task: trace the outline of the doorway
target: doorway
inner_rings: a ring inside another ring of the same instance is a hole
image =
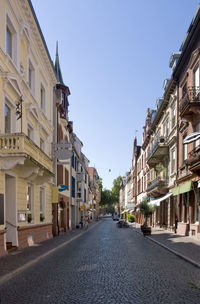
[[[14,246],[18,246],[17,227],[17,213],[16,192],[16,177],[6,174],[5,175],[5,222],[7,230],[6,235],[6,244],[9,245]]]

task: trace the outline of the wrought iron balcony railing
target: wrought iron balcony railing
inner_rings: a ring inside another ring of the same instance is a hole
[[[159,146],[164,144],[165,142],[165,141],[164,137],[158,137],[155,141],[151,149],[147,154],[147,161],[151,158],[158,147]]]
[[[167,180],[168,179],[164,178],[163,179],[158,176],[147,186],[147,187],[146,191],[148,192],[152,190],[157,187],[162,186],[168,185],[167,184]]]
[[[200,163],[200,145],[197,146],[190,152],[188,156],[187,163],[190,166],[192,166],[198,163]]]
[[[180,112],[182,112],[186,106],[190,103],[196,102],[194,103],[200,103],[200,87],[198,86],[190,86],[192,87],[188,87],[186,91],[184,92],[183,96],[180,101],[180,105],[179,106]]]

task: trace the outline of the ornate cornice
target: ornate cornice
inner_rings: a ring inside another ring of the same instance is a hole
[[[21,4],[22,10],[27,22],[33,35],[33,37],[37,44],[41,55],[49,72],[50,73],[52,82],[56,84],[56,82],[57,82],[55,73],[53,69],[51,58],[49,56],[48,51],[46,48],[45,41],[44,43],[43,38],[40,33],[40,29],[39,29],[37,24],[37,20],[35,20],[34,12],[33,12],[32,8],[28,2],[29,1],[20,0],[19,1]]]

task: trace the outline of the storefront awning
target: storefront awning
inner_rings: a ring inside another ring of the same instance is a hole
[[[170,197],[173,193],[170,192],[166,194],[166,195],[155,200],[151,200],[150,203],[152,205],[154,205],[159,206],[160,202]]]
[[[191,190],[192,190],[192,181],[189,181],[185,183],[172,189],[171,190],[174,196],[176,196],[176,195],[188,192]]]

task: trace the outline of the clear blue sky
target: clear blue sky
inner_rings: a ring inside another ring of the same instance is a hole
[[[65,0],[32,0],[33,5],[51,56],[54,62],[57,39],[59,43],[59,56],[64,82],[71,90],[69,113],[70,120],[74,120],[74,131],[84,144],[83,152],[90,161],[90,166],[95,166],[103,180],[103,187],[110,189],[112,185],[113,179],[129,170],[131,166],[133,140],[137,129],[138,144],[141,144],[142,133],[147,107],[154,108],[156,99],[163,96],[163,80],[170,77],[169,60],[172,53],[178,51],[191,22],[199,1],[195,0]]]

